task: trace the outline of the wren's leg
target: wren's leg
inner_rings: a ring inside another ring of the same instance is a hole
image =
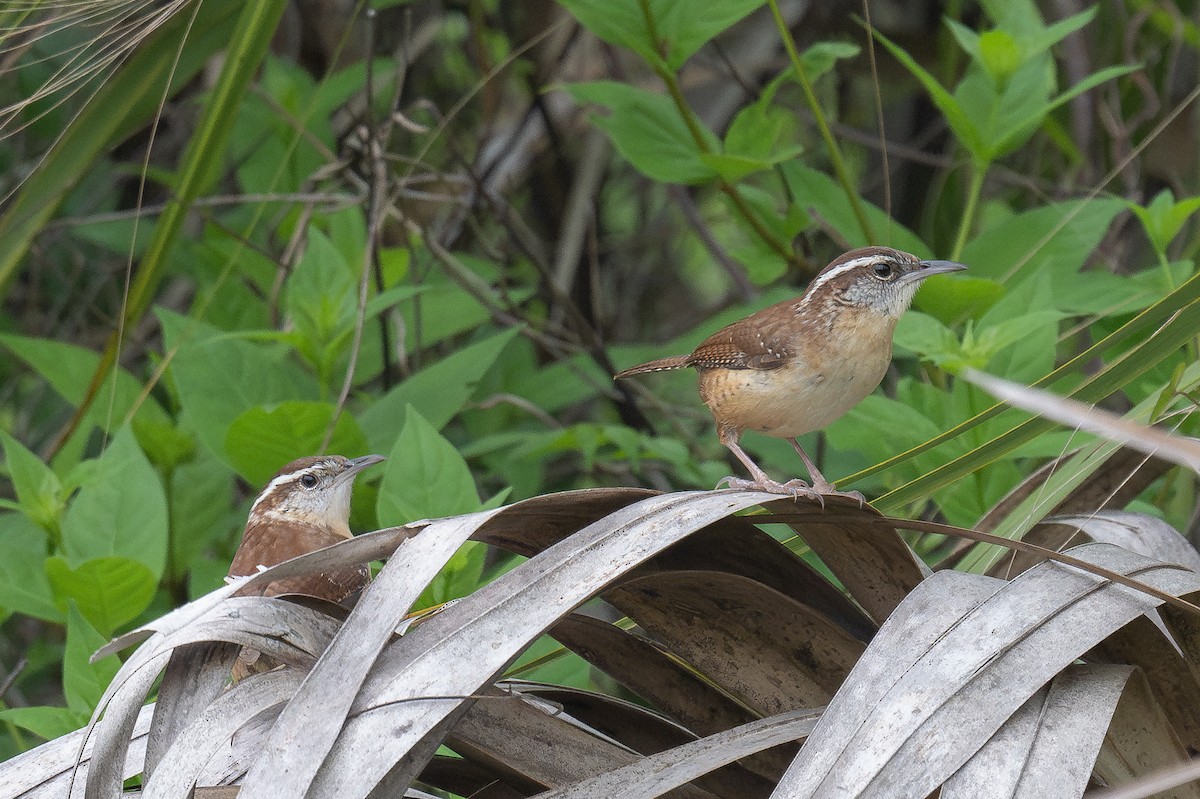
[[[845,496],[855,499],[861,505],[865,504],[865,497],[858,491],[838,491],[835,486],[826,479],[803,449],[796,438],[788,438],[804,463],[811,477],[813,489],[820,494]]]
[[[796,479],[783,483],[771,479],[749,456],[740,446],[738,440],[740,432],[735,429],[719,428],[718,433],[721,443],[731,451],[753,476],[752,481],[731,476],[722,479],[717,486],[727,485],[729,488],[741,490],[757,490],[797,497],[802,495],[817,500],[823,507],[824,503],[819,493],[802,480]]]

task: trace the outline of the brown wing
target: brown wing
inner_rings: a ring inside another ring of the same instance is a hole
[[[312,525],[289,524],[268,521],[248,526],[229,571],[231,577],[255,574],[259,565],[271,566],[289,559],[333,544],[344,539],[332,531]],[[365,565],[358,568],[340,570],[275,581],[251,592],[261,595],[272,596],[287,593],[304,594],[338,602],[365,588],[369,580],[369,568]]]
[[[771,370],[783,366],[794,354],[795,307],[798,300],[793,299],[778,303],[725,327],[707,338],[694,350],[688,360],[689,365],[699,368],[750,369]]]

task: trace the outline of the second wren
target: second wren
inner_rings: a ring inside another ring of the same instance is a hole
[[[893,330],[925,278],[967,268],[952,261],[927,260],[887,247],[874,246],[851,250],[831,262],[814,278],[802,296],[777,303],[723,328],[702,341],[691,354],[654,360],[619,372],[615,378],[690,367],[698,370],[700,396],[714,415],[719,439],[753,475],[751,481],[730,476],[720,482],[734,488],[813,497],[836,493],[862,499],[856,492],[839,492],[821,473],[797,441],[798,436],[826,427],[854,407],[879,385],[891,361]],[[780,483],[770,478],[743,450],[738,440],[746,429],[789,440],[808,469],[812,485],[797,478]]]

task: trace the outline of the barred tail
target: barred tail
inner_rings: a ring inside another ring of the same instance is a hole
[[[614,375],[614,379],[621,379],[632,376],[647,373],[672,370],[689,367],[691,355],[684,356],[676,356],[647,362],[621,371]]]

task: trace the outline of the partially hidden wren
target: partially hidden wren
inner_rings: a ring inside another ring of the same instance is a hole
[[[893,330],[925,278],[967,268],[951,261],[927,260],[891,248],[874,246],[849,251],[828,264],[812,281],[802,296],[772,305],[722,329],[705,339],[691,354],[655,360],[619,372],[614,378],[691,367],[698,371],[700,396],[714,415],[719,439],[751,473],[753,480],[726,477],[717,485],[818,498],[825,494],[843,494],[863,500],[857,492],[839,492],[827,481],[797,441],[798,436],[829,426],[878,387],[891,361]],[[746,429],[789,440],[808,469],[812,486],[799,478],[780,483],[770,478],[741,448],[739,438]]]
[[[242,538],[229,571],[231,577],[255,574],[260,567],[267,567],[352,537],[348,522],[353,481],[361,470],[386,459],[376,454],[350,459],[337,455],[302,457],[286,465],[272,478],[253,503]],[[253,593],[270,596],[288,593],[309,595],[339,603],[364,588],[369,580],[369,569],[364,565],[357,568],[273,581]]]

